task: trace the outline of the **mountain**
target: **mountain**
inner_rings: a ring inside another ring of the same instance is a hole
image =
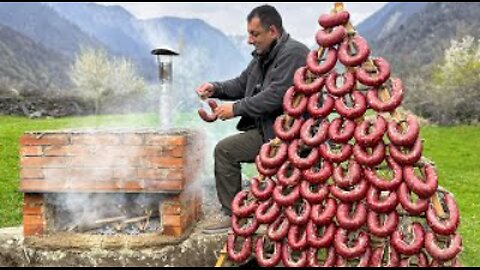
[[[141,57],[149,54],[149,49],[148,45],[144,43],[136,28],[136,18],[122,7],[118,6],[104,6],[91,3],[57,2],[46,3],[60,14],[79,27],[85,32],[95,37],[110,48],[114,52],[126,55]]]
[[[480,37],[480,20],[478,20],[478,14],[480,14],[480,3],[476,2],[468,3],[455,3],[445,2],[439,3],[435,2],[426,4],[422,12],[411,15],[403,24],[397,26],[397,30],[391,32],[377,39],[369,40],[373,45],[374,54],[385,57],[393,66],[393,70],[397,76],[401,77],[427,70],[434,64],[438,63],[442,58],[446,49],[450,47],[452,40],[458,40],[467,35],[475,37]],[[381,30],[381,25],[376,26]]]
[[[41,3],[21,2],[0,2],[0,24],[7,26],[37,42],[45,47],[72,59],[82,46],[89,47],[102,47],[102,44],[90,36],[84,33],[79,27],[62,17],[51,8]]]
[[[0,91],[9,94],[13,91],[29,92],[42,90],[57,91],[65,87],[69,87],[69,80],[64,68],[69,65],[70,61],[69,59],[56,52],[46,48],[40,44],[7,26],[0,24]]]
[[[394,2],[392,3],[388,3],[381,9],[358,25],[357,29],[360,34],[372,43],[374,43],[383,38],[391,34],[408,21],[410,17],[422,11],[429,4],[425,2]]]

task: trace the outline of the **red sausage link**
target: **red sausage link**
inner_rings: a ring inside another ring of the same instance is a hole
[[[303,158],[301,157],[299,153],[301,140],[297,138],[297,140],[292,141],[289,147],[288,148],[288,158],[297,168],[302,170],[310,168],[319,161],[319,152],[317,148],[311,148],[309,153],[307,157]]]
[[[422,169],[425,175],[425,179],[421,179],[415,175],[414,167],[410,166],[405,166],[403,170],[404,178],[406,183],[410,190],[417,194],[420,198],[427,199],[431,197],[434,194],[438,187],[438,178],[434,168],[431,164],[426,164]]]
[[[307,57],[306,64],[307,68],[313,73],[319,76],[326,74],[334,68],[337,61],[337,51],[335,48],[331,47],[328,50],[327,55],[325,60],[319,59],[318,52],[317,50],[312,50]]]
[[[300,130],[300,138],[304,144],[310,147],[316,147],[326,141],[328,137],[328,130],[330,123],[326,120],[321,120],[313,118],[309,118],[302,126]],[[317,123],[320,123],[319,127],[317,128]]]
[[[333,179],[335,183],[338,187],[346,189],[347,188],[357,184],[361,181],[362,177],[362,169],[360,165],[355,161],[354,160],[350,160],[348,166],[348,168],[345,172],[345,170],[340,164],[335,167],[333,174]]]
[[[334,246],[337,254],[347,259],[351,259],[359,256],[366,252],[369,246],[369,238],[367,234],[363,231],[359,232],[358,237],[357,237],[353,246],[348,246],[348,236],[349,232],[347,230],[339,228],[336,232],[334,239]]]
[[[272,194],[274,189],[276,185],[274,181],[270,178],[265,178],[260,184],[260,180],[256,177],[253,177],[251,181],[251,191],[253,195],[257,200],[261,201],[265,201],[272,197]],[[265,184],[264,188],[261,184]]]
[[[295,259],[293,257],[292,251],[289,245],[287,244],[283,244],[282,249],[282,261],[284,266],[287,267],[305,267],[307,264],[307,254],[306,250],[300,252],[300,257]]]
[[[346,105],[345,103],[345,99],[344,97],[340,98],[335,101],[335,108],[338,113],[345,118],[353,120],[362,116],[363,116],[367,109],[367,104],[365,96],[359,91],[353,91],[351,95],[354,104],[351,108]]]
[[[380,140],[382,140],[387,128],[387,123],[385,119],[380,115],[378,115],[376,120],[373,122],[366,120],[356,127],[354,135],[356,142],[360,144],[365,147],[371,147],[377,145]],[[373,124],[373,129],[370,133],[369,130]]]
[[[391,243],[398,253],[409,256],[414,255],[419,253],[423,247],[425,242],[425,234],[422,225],[419,223],[412,223],[413,235],[413,239],[409,244],[404,240],[405,236],[403,235],[402,231],[398,229],[392,234],[391,239]]]
[[[449,235],[454,234],[458,227],[460,221],[459,218],[459,211],[455,201],[451,195],[445,193],[445,202],[448,209],[449,215],[448,219],[444,219],[440,221],[436,214],[436,213],[432,205],[430,204],[426,214],[427,222],[430,227],[436,234],[445,235]]]
[[[296,225],[304,225],[308,222],[310,215],[311,210],[311,206],[309,202],[304,199],[303,199],[301,203],[301,205],[291,205],[286,208],[285,213],[286,216],[290,223]],[[299,207],[300,209],[297,208]]]
[[[283,163],[287,158],[288,145],[285,143],[281,143],[274,156],[270,158],[270,154],[273,148],[270,143],[266,143],[261,146],[260,153],[259,152],[260,160],[261,164],[266,168],[276,168],[282,165]]]
[[[350,72],[346,72],[346,73],[342,75],[344,82],[342,86],[338,87],[337,86],[337,79],[338,75],[336,71],[332,71],[327,77],[325,85],[328,92],[333,95],[339,97],[341,97],[348,93],[349,93],[354,89],[356,82],[354,73]]]
[[[280,215],[281,213],[281,209],[279,205],[273,200],[269,200],[260,204],[256,210],[255,213],[256,220],[261,224],[270,224],[276,220]]]
[[[377,68],[378,72],[377,76],[371,76],[366,70],[362,68],[358,68],[356,71],[356,77],[358,81],[364,85],[374,87],[378,87],[385,83],[390,77],[390,66],[388,62],[384,59],[382,58],[378,58],[372,61]]]
[[[281,259],[281,250],[282,246],[281,242],[274,242],[273,245],[273,250],[271,253],[267,253],[267,255],[265,255],[266,251],[265,248],[266,236],[261,236],[263,237],[259,237],[256,241],[255,248],[255,256],[258,263],[261,267],[274,267],[278,265]]]
[[[336,143],[343,144],[341,143],[346,143],[353,137],[356,126],[355,122],[353,120],[345,119],[341,117],[334,119],[330,124],[328,131],[328,135],[331,140]]]
[[[251,218],[247,218],[249,219],[245,225],[241,225],[241,218],[239,218],[234,215],[231,218],[232,229],[235,234],[239,236],[245,237],[249,237],[253,235],[255,233],[259,226],[259,224],[255,217]]]
[[[303,230],[300,226],[296,225],[291,225],[287,237],[288,245],[294,250],[302,250],[306,248],[307,246],[307,235],[306,230],[304,227]]]
[[[307,241],[309,246],[315,248],[326,248],[330,247],[334,239],[335,233],[337,229],[334,223],[330,223],[329,225],[318,225],[311,221],[307,225]],[[319,233],[319,229],[322,229],[323,233]]]
[[[387,134],[390,140],[394,145],[399,146],[404,146],[409,147],[413,145],[418,140],[420,127],[418,122],[414,116],[410,115],[407,118],[407,131],[403,133],[399,132],[400,128],[399,124],[395,121],[389,122],[387,130]]]
[[[237,236],[233,234],[229,234],[227,240],[227,251],[229,259],[235,262],[240,263],[241,263],[247,260],[251,253],[252,243],[251,237],[243,238],[244,240],[241,250],[237,252],[235,249],[235,243],[238,237]]]
[[[302,171],[302,175],[303,179],[313,184],[323,184],[329,179],[333,172],[333,167],[331,163],[323,159],[319,159],[319,160],[316,165],[315,165],[308,169]]]
[[[320,204],[316,204],[312,206],[310,217],[310,221],[318,225],[325,225],[325,226],[331,223],[336,214],[337,210],[337,205],[336,200],[332,198],[328,198],[327,200]]]
[[[395,191],[399,187],[402,182],[403,178],[403,172],[402,167],[397,164],[391,157],[386,157],[386,161],[389,169],[393,172],[393,179],[386,180],[378,176],[375,169],[370,167],[366,167],[364,171],[364,175],[371,185],[375,186],[376,188],[380,190]]]
[[[307,71],[308,71],[307,67],[301,67],[295,72],[294,77],[294,82],[295,90],[299,93],[309,96],[315,93],[320,92],[322,88],[324,85],[325,81],[324,77],[316,77],[312,83],[306,83]]]
[[[267,231],[267,235],[271,240],[279,242],[283,241],[283,240],[287,235],[290,227],[290,223],[286,217],[287,216],[281,215],[273,222],[273,223],[268,226]]]
[[[373,211],[369,211],[367,219],[367,225],[370,233],[375,236],[381,238],[387,237],[391,235],[395,231],[397,227],[399,222],[399,218],[397,212],[393,211],[387,215],[383,224],[380,224],[380,216],[383,214],[379,214]]]
[[[383,246],[376,249],[372,252],[372,255],[370,265],[372,267],[398,267],[400,264],[400,257],[396,251],[395,250],[395,249],[390,246],[389,247],[388,262],[387,260],[386,265],[383,261],[383,257],[385,252],[385,247]]]
[[[378,213],[386,214],[387,213],[391,213],[389,212],[394,211],[398,203],[398,200],[397,195],[395,191],[389,191],[388,197],[385,199],[380,199],[380,192],[374,187],[370,187],[369,191],[368,191],[366,200],[367,202],[368,208]]]
[[[356,36],[350,39],[344,40],[340,46],[338,52],[338,58],[341,63],[348,67],[352,67],[359,66],[367,60],[370,55],[370,50],[367,40],[357,34]],[[354,46],[356,50],[356,54],[354,55],[350,53],[350,42]]]
[[[346,24],[349,20],[350,16],[349,12],[345,11],[343,11],[333,14],[324,14],[319,17],[318,21],[319,25],[325,28],[331,28],[337,26]]]
[[[367,193],[369,187],[367,181],[363,180],[357,184],[353,189],[349,190],[345,190],[338,187],[334,185],[330,186],[330,190],[331,194],[340,200],[340,201],[348,203],[352,203],[363,199]]]
[[[382,163],[382,162],[385,158],[385,146],[383,141],[382,140],[373,148],[371,156],[369,155],[366,149],[359,144],[355,144],[353,148],[353,154],[356,161],[360,164],[369,167],[374,167]]]
[[[341,163],[347,160],[351,157],[353,148],[352,145],[348,144],[340,144],[341,148],[339,152],[337,153],[332,152],[327,144],[328,143],[324,143],[319,146],[320,155],[325,159],[332,163]]]
[[[337,211],[336,219],[338,223],[339,227],[345,229],[349,231],[354,231],[360,228],[366,223],[367,219],[367,209],[364,203],[360,202],[355,205],[348,203],[342,203],[338,206]],[[350,214],[352,211],[353,210],[353,214]]]
[[[407,186],[406,183],[402,183],[397,191],[397,193],[399,201],[404,209],[411,215],[419,215],[427,211],[428,207],[428,202],[430,201],[423,199],[418,199],[416,202],[412,202],[410,194],[410,191]]]
[[[289,115],[294,118],[297,118],[304,114],[306,110],[308,101],[308,98],[304,96],[301,97],[299,103],[295,107],[293,103],[297,95],[298,95],[296,91],[295,92],[295,87],[291,86],[286,92],[283,98],[283,107],[285,112]]]
[[[208,102],[207,102],[210,107],[212,111],[211,115],[210,113],[209,115],[203,108],[198,109],[198,113],[201,118],[206,122],[213,122],[217,120],[217,116],[214,112],[217,107],[217,103],[213,100],[208,100]]]
[[[323,95],[323,93],[319,92],[321,93],[316,93],[311,96],[310,97],[307,106],[307,110],[311,117],[314,118],[322,118],[327,116],[331,113],[334,108],[335,104],[335,100],[331,96],[327,95],[325,96],[321,106],[319,108],[319,103],[320,99]]]
[[[347,35],[347,30],[342,26],[338,26],[333,29],[333,31],[329,32],[325,29],[321,29],[317,32],[316,37],[317,44],[322,47],[331,47],[340,43],[344,40]]]
[[[425,248],[430,255],[437,261],[446,261],[454,259],[461,251],[462,243],[462,237],[458,234],[452,235],[454,236],[450,238],[450,242],[448,247],[442,248],[438,246],[436,237],[432,231],[427,231],[425,238]]]
[[[403,100],[404,94],[404,90],[402,82],[400,79],[392,79],[392,87],[391,96],[389,100],[384,102],[378,96],[378,88],[371,89],[367,93],[367,100],[368,104],[371,108],[377,112],[393,112],[396,108],[400,106]]]
[[[413,165],[421,159],[423,147],[422,142],[420,138],[419,137],[413,146],[408,153],[403,153],[399,148],[392,144],[389,145],[390,153],[391,157],[400,165],[406,166],[411,165]]]
[[[302,181],[300,189],[300,192],[301,196],[311,204],[316,204],[320,203],[326,199],[329,194],[329,190],[328,185],[320,184],[313,184],[307,181]]]
[[[295,167],[290,161],[286,161],[280,168],[278,172],[277,173],[277,179],[279,184],[285,186],[294,186],[300,183],[301,177],[301,170]]]
[[[250,194],[251,193],[247,190],[243,190],[236,194],[236,195],[232,201],[231,206],[233,214],[237,216],[237,217],[244,218],[249,216],[254,213],[258,206],[258,202],[255,200],[249,203],[246,203],[247,200]]]

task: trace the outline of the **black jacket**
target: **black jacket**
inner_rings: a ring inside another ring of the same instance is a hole
[[[218,98],[223,100],[238,101],[234,103],[234,116],[242,116],[236,128],[241,131],[245,131],[255,128],[259,128],[263,135],[265,142],[275,137],[273,130],[273,124],[276,118],[284,112],[282,106],[284,93],[293,85],[293,77],[296,70],[304,65],[309,51],[307,47],[301,43],[291,38],[286,32],[278,40],[274,46],[267,55],[262,58],[257,55],[253,54],[253,59],[239,77],[228,81],[211,83],[215,86],[213,98]]]

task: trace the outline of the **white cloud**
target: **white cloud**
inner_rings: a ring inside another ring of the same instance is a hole
[[[118,5],[122,6],[138,18],[143,19],[166,16],[172,16],[186,18],[198,18],[203,20],[227,34],[246,35],[246,17],[251,10],[255,7],[264,4],[264,2],[232,3],[222,3],[212,2],[200,3],[196,2],[190,3],[157,3],[125,2],[121,3],[109,2],[106,3],[96,2],[100,4],[111,5]],[[314,40],[314,36],[318,28],[317,21],[318,17],[322,14],[327,13],[333,8],[335,2],[311,3],[268,3],[276,7],[282,16],[285,28],[294,38],[298,39],[307,44],[313,44]],[[352,22],[356,25],[382,7],[387,2],[344,2],[345,7],[351,14]]]

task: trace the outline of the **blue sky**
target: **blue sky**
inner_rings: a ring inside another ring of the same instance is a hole
[[[185,18],[198,18],[203,20],[227,34],[246,35],[246,16],[254,7],[267,3],[276,7],[282,16],[286,30],[294,37],[308,44],[313,42],[315,33],[319,27],[317,23],[318,17],[322,14],[327,13],[333,8],[334,2],[298,3],[253,2],[243,3],[219,3],[215,2],[195,3],[156,3],[126,2],[120,3],[110,2],[106,3],[100,2],[96,3],[107,5],[119,5],[123,7],[138,18],[143,19],[166,16],[173,16]],[[356,25],[382,7],[387,2],[344,2],[346,8],[351,14],[352,22]]]

